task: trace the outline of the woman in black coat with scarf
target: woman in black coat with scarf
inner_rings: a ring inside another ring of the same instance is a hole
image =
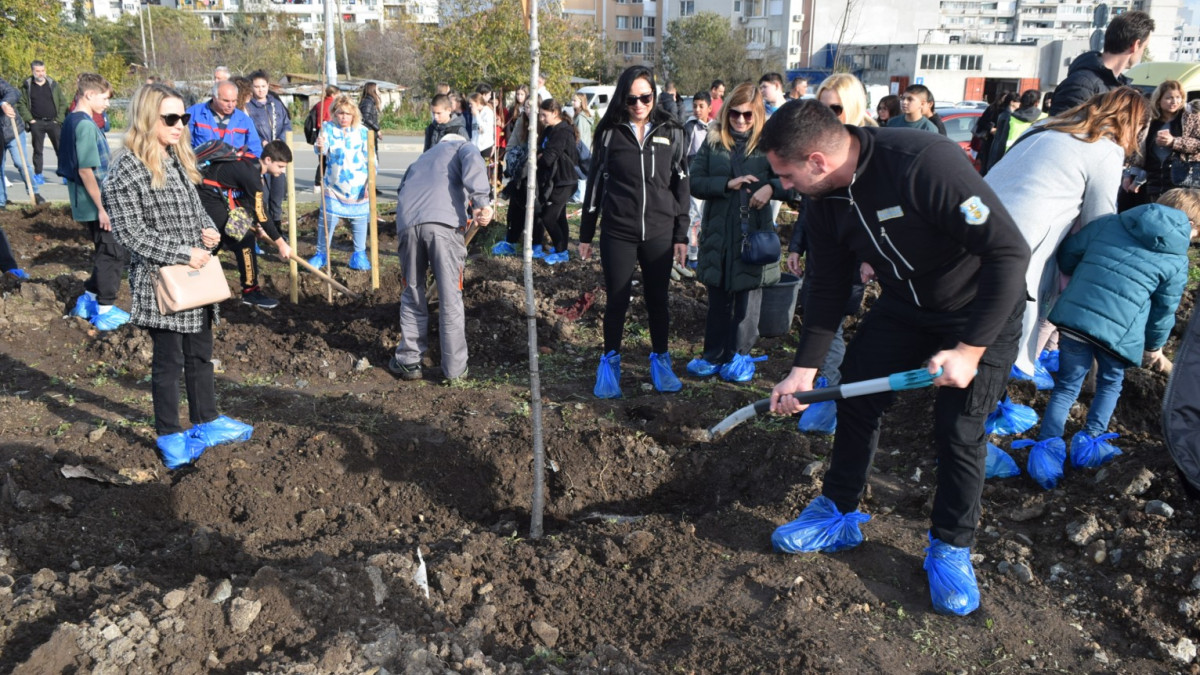
[[[540,227],[535,230],[535,238],[541,229],[550,235],[553,248],[545,253],[543,260],[550,265],[566,262],[569,258],[567,248],[569,233],[566,207],[577,186],[577,176],[575,168],[579,161],[577,132],[573,124],[562,117],[562,105],[555,99],[547,99],[540,104],[539,117],[543,130],[541,134],[537,164],[538,195],[541,206],[539,217]]]

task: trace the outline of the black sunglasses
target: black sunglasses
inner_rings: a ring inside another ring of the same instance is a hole
[[[175,127],[181,120],[184,126],[188,125],[191,118],[190,113],[181,114],[171,114],[159,115],[164,124],[169,127]]]
[[[753,110],[741,111],[730,108],[729,115],[732,122],[735,119],[740,118],[745,121],[752,121],[754,113]]]
[[[840,116],[844,112],[844,107],[839,104],[832,104],[828,106],[835,114]]]
[[[653,94],[649,93],[638,96],[632,95],[626,96],[625,100],[626,106],[632,106],[638,103],[645,105],[650,105],[653,100]]]

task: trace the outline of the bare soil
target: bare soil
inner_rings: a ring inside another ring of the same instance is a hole
[[[285,303],[269,312],[226,301],[215,336],[221,411],[255,425],[252,441],[209,449],[192,469],[168,473],[155,456],[149,384],[150,342],[136,326],[98,334],[84,321],[65,317],[90,269],[91,243],[62,208],[0,212],[0,222],[32,281],[0,281],[0,671],[25,673],[744,672],[1193,672],[1200,613],[1200,512],[1185,494],[1158,431],[1164,377],[1131,368],[1114,424],[1124,455],[1100,471],[1069,471],[1058,489],[1045,492],[1025,475],[988,484],[976,555],[983,607],[965,619],[932,613],[922,561],[936,468],[930,446],[930,391],[907,392],[888,415],[863,510],[871,515],[863,546],[839,554],[787,556],[771,552],[769,535],[817,496],[831,437],[799,435],[793,418],[755,419],[714,444],[699,442],[697,433],[767,392],[789,367],[795,335],[761,339],[760,376],[749,386],[686,378],[683,392],[662,396],[650,387],[645,311],[635,295],[624,354],[624,399],[600,402],[591,395],[605,298],[596,261],[535,268],[547,490],[545,537],[529,539],[532,449],[526,314],[520,260],[489,257],[490,233],[474,245],[464,282],[471,356],[469,381],[448,387],[435,380],[436,352],[424,381],[400,382],[385,367],[397,339],[398,270],[390,228],[381,227],[382,288],[370,291],[368,274],[346,269],[347,249],[334,250],[335,274],[364,297],[327,301],[323,283],[302,276],[299,305],[286,301],[287,265],[264,262],[265,288]],[[672,285],[672,345],[677,371],[699,351],[705,308],[703,288],[687,280]],[[1014,383],[1012,398],[1043,410],[1048,395]],[[596,302],[576,322],[558,313],[594,289]],[[419,552],[427,569],[428,598],[414,580]],[[1152,499],[1174,507],[1171,516],[1147,514]],[[1179,313],[1182,326],[1194,302],[1190,296]],[[65,476],[81,466],[93,477]]]

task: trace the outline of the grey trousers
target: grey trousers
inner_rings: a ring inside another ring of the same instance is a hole
[[[406,365],[418,364],[428,349],[428,328],[429,314],[426,293],[426,272],[431,268],[437,286],[441,366],[444,377],[451,380],[462,376],[466,373],[468,358],[462,290],[463,272],[466,254],[463,236],[456,228],[436,223],[426,223],[407,229],[399,235],[399,255],[404,277],[404,287],[400,302],[399,317],[401,340],[395,351],[396,361]]]

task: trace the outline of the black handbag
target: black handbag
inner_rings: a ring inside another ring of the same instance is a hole
[[[1200,162],[1191,162],[1183,160],[1179,155],[1173,154],[1168,161],[1170,178],[1173,186],[1181,188],[1200,188]]]
[[[739,189],[740,205],[740,220],[742,235],[740,255],[743,262],[752,265],[766,265],[779,262],[782,250],[779,236],[774,230],[768,231],[749,232],[749,218],[750,214],[749,203],[750,192],[748,187],[744,186]],[[741,175],[741,155],[735,150],[731,157],[731,166],[735,176]]]

